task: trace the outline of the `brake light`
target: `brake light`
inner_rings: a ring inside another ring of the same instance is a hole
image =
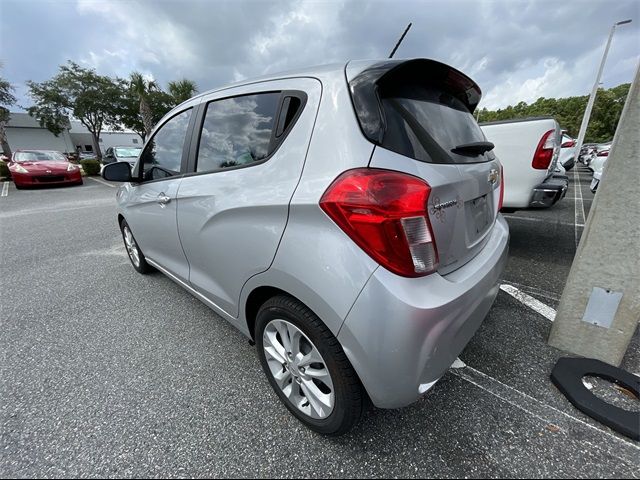
[[[335,179],[323,195],[319,205],[337,225],[358,245],[370,256],[384,267],[400,276],[413,277],[428,275],[437,269],[438,261],[437,251],[427,211],[427,207],[431,188],[423,179],[397,172],[378,169],[363,168],[346,171]]]
[[[500,190],[498,208],[499,212],[502,208],[503,204],[504,192],[504,176],[503,167],[501,164],[500,173]]]
[[[597,152],[597,156],[601,157],[608,156],[609,154],[609,150],[605,150],[603,151],[602,151],[598,153]]]
[[[552,159],[554,151],[555,132],[554,130],[550,130],[542,136],[539,142],[533,158],[532,165],[533,169],[539,169],[544,170],[548,169]]]

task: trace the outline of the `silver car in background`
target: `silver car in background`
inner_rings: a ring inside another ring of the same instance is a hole
[[[507,257],[509,232],[500,210],[503,192],[501,167],[472,114],[481,97],[480,88],[463,73],[433,60],[354,61],[248,81],[199,95],[175,108],[156,126],[132,172],[126,162],[105,166],[104,179],[125,182],[117,191],[118,221],[131,262],[140,274],[157,268],[214,310],[257,344],[258,357],[273,389],[293,415],[317,432],[335,435],[348,431],[358,420],[369,399],[378,408],[398,408],[413,403],[439,380],[476,332],[494,302]]]

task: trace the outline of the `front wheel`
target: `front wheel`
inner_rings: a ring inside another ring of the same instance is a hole
[[[316,315],[303,304],[295,299],[284,295],[272,298],[263,305],[258,312],[255,333],[259,357],[263,368],[273,389],[291,413],[310,429],[326,435],[341,435],[350,430],[360,418],[365,404],[365,394],[357,376],[338,341]]]
[[[126,220],[122,220],[121,225],[121,230],[126,250],[132,265],[135,270],[142,274],[149,273],[153,268],[147,263],[144,255],[141,251],[134,237]]]

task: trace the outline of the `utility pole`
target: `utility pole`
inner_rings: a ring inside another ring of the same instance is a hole
[[[413,23],[409,23],[404,32],[396,44],[388,58],[390,59],[395,55],[396,51],[404,39],[407,33],[411,27]]]
[[[606,164],[560,303],[548,343],[559,349],[619,366],[623,358],[640,319],[640,212],[637,188],[640,182],[640,69],[639,63],[620,119]]]
[[[612,27],[610,33],[594,84],[592,91],[589,97],[587,105],[582,121],[576,145],[575,156],[576,162],[579,157],[580,151],[583,144],[586,132],[595,100],[608,53],[616,27],[620,25],[628,24],[633,21],[629,19],[615,23]]]

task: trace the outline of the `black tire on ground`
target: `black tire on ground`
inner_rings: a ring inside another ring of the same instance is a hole
[[[138,252],[140,261],[138,266],[136,266],[133,259],[126,246],[125,235],[125,227],[130,229],[127,222],[123,219],[120,224],[121,232],[127,253],[133,267],[138,273],[142,274],[146,274],[151,272],[154,270],[153,267],[148,264],[144,255],[140,249],[134,237],[132,232],[131,232]]]
[[[255,331],[255,336],[258,353],[263,369],[273,389],[291,413],[310,429],[322,434],[336,436],[346,433],[358,422],[367,403],[367,396],[357,375],[346,356],[339,342],[319,318],[307,307],[296,299],[286,295],[281,295],[272,298],[263,304],[257,315]],[[277,384],[268,366],[263,346],[263,333],[270,321],[275,319],[285,320],[300,329],[316,347],[322,356],[330,373],[334,388],[335,404],[332,412],[326,419],[314,419],[302,412],[290,402]]]

